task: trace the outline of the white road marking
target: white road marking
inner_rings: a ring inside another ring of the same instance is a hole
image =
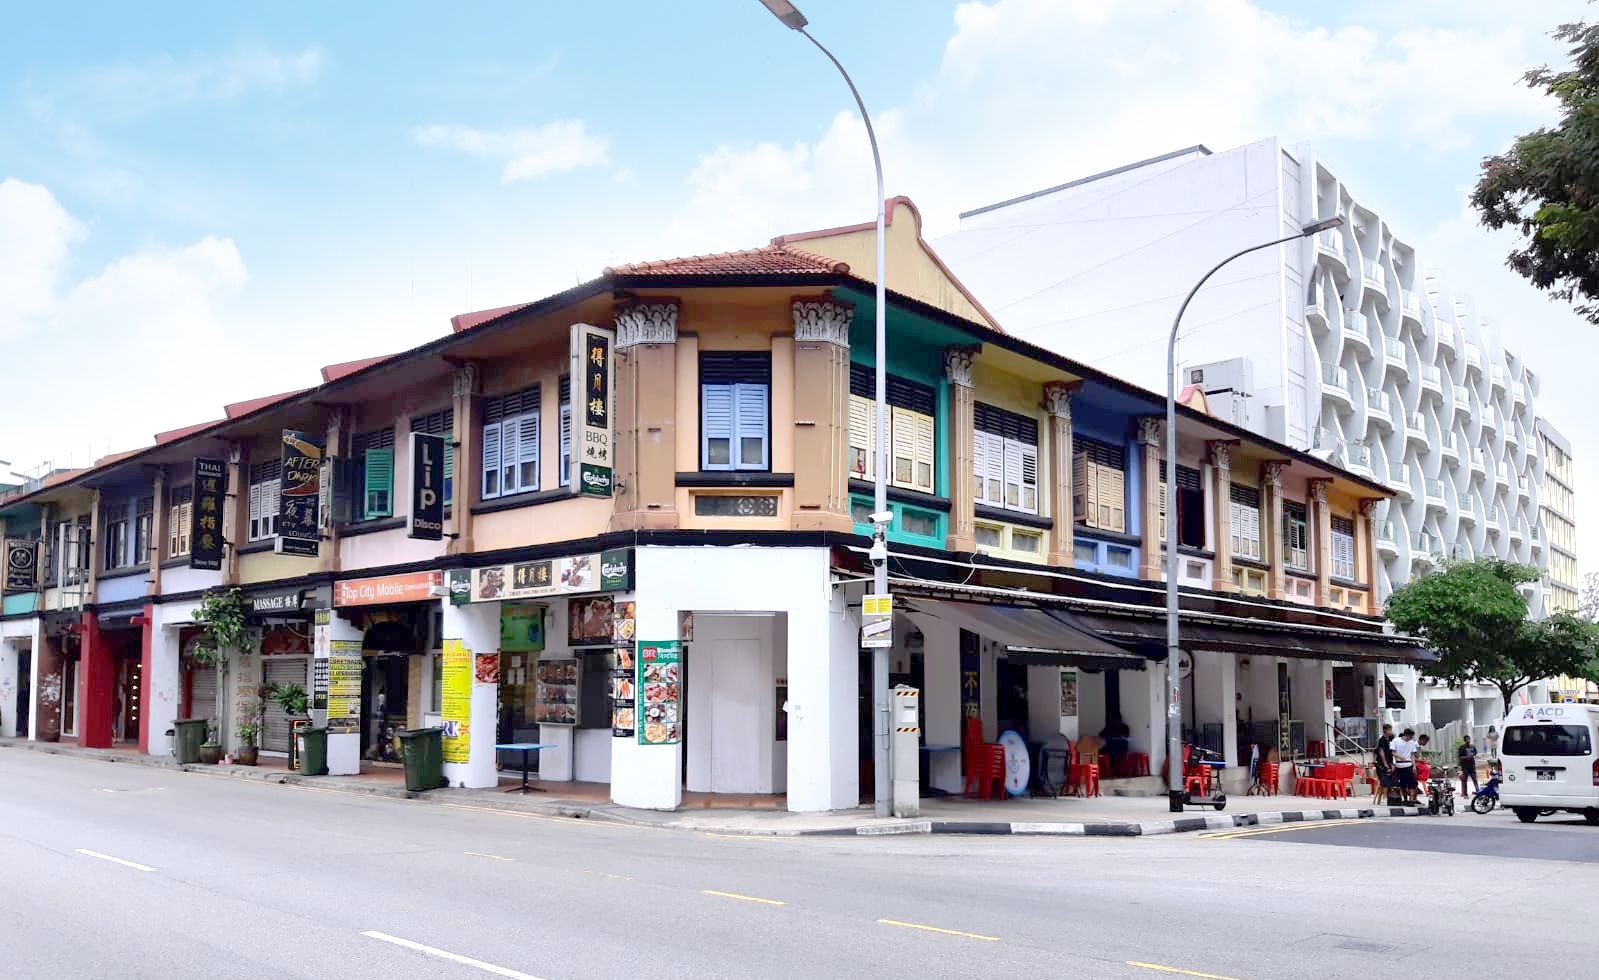
[[[377,931],[365,931],[361,935],[449,961],[472,967],[499,976],[519,980],[543,980],[533,975],[499,966],[458,954]]]
[[[146,865],[130,861],[92,850],[81,848],[77,848],[76,853],[110,862],[143,872],[153,872],[158,869]]]

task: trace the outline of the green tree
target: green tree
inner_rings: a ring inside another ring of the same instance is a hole
[[[1493,558],[1448,563],[1442,572],[1415,579],[1389,596],[1385,615],[1399,630],[1420,637],[1440,658],[1424,672],[1457,685],[1472,679],[1494,684],[1508,705],[1515,693],[1533,681],[1562,674],[1585,677],[1596,677],[1594,656],[1599,644],[1599,626],[1566,614],[1531,621],[1519,585],[1538,580],[1540,572],[1534,568]]]
[[[1556,298],[1577,303],[1576,312],[1599,324],[1599,24],[1573,23],[1560,26],[1552,36],[1570,44],[1571,66],[1562,72],[1545,66],[1525,73],[1527,86],[1545,91],[1561,104],[1561,121],[1553,128],[1542,128],[1518,137],[1506,153],[1486,158],[1471,200],[1483,224],[1493,229],[1514,227],[1523,237],[1507,259],[1507,265]]]

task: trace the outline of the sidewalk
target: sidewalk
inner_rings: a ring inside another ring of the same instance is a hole
[[[1332,801],[1306,797],[1229,797],[1225,811],[1193,807],[1181,815],[1169,813],[1165,797],[1028,798],[988,801],[947,798],[923,800],[919,818],[875,818],[870,807],[822,813],[794,813],[772,808],[716,807],[668,812],[630,809],[601,800],[559,797],[559,784],[544,784],[547,791],[536,795],[509,794],[501,790],[441,789],[418,793],[407,791],[396,770],[383,770],[358,776],[306,776],[275,766],[178,765],[171,759],[122,750],[87,749],[72,745],[0,738],[0,747],[176,770],[217,777],[229,777],[438,804],[607,821],[661,829],[742,836],[874,836],[912,834],[1105,836],[1132,837],[1311,821],[1421,815],[1424,811],[1411,807],[1374,806],[1360,799]],[[514,777],[502,785],[515,786]]]

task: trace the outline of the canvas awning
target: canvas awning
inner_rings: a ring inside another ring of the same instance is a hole
[[[1435,659],[1427,650],[1377,633],[1363,635],[1350,631],[1333,631],[1304,626],[1285,626],[1275,629],[1256,629],[1183,616],[1180,621],[1180,641],[1183,649],[1215,650],[1249,656],[1268,656],[1367,663],[1371,662],[1421,664]],[[1144,650],[1163,649],[1166,643],[1165,618],[1118,616],[1074,611],[1071,615],[1077,623],[1114,642]]]
[[[1401,690],[1390,676],[1385,675],[1383,679],[1384,685],[1385,707],[1392,709],[1404,709],[1408,705]]]
[[[899,599],[906,610],[942,620],[1001,644],[1007,649],[1007,658],[1020,662],[1049,665],[1140,669],[1144,658],[1126,648],[1072,622],[1069,614],[1028,604],[971,602],[915,596]]]

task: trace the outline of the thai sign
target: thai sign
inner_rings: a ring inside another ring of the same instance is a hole
[[[612,497],[613,475],[612,412],[613,408],[613,372],[611,359],[614,335],[610,330],[585,324],[574,324],[572,328],[571,351],[572,363],[571,378],[582,385],[581,392],[574,391],[573,408],[574,423],[571,484],[577,494],[604,497]]]
[[[321,532],[319,516],[322,485],[323,444],[318,438],[303,432],[285,429],[282,433],[281,478],[276,553],[305,557],[317,557]]]
[[[411,482],[411,498],[407,522],[407,533],[410,538],[437,541],[443,537],[445,441],[441,436],[412,432],[410,436]]]
[[[227,486],[227,469],[224,461],[210,458],[196,458],[193,463],[193,496],[190,517],[190,567],[199,570],[220,570],[223,551],[223,515]]]

